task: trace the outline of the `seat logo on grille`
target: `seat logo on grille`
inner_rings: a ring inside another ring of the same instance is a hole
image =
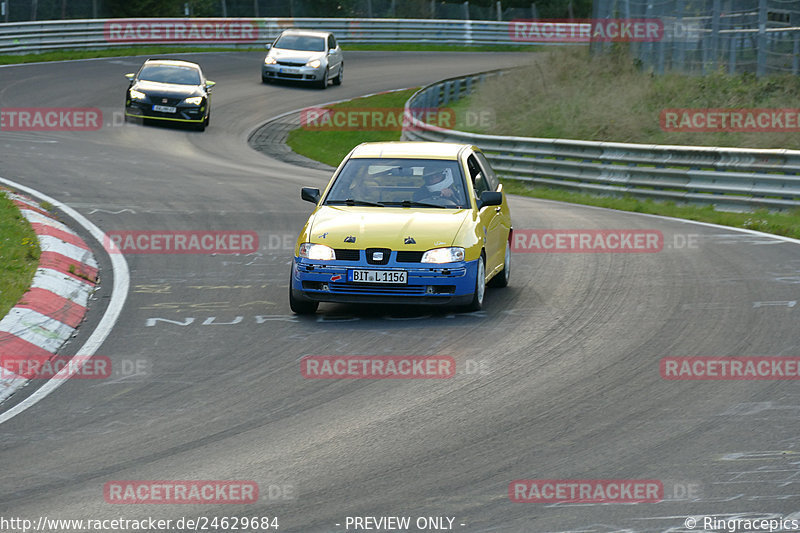
[[[373,261],[382,261],[384,257],[384,256],[383,252],[377,251],[379,252],[374,252],[372,256]]]
[[[166,104],[168,101],[168,99],[166,98],[162,98],[162,103]]]

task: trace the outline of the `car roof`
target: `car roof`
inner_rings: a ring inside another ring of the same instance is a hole
[[[200,69],[200,66],[196,63],[182,60],[160,59],[148,59],[144,62],[147,64],[165,65],[167,66],[186,67]]]
[[[457,160],[463,149],[472,147],[466,144],[435,142],[401,141],[395,142],[375,142],[363,143],[354,148],[350,158],[413,158],[453,160]]]
[[[325,31],[313,30],[309,30],[297,28],[292,28],[282,31],[281,35],[288,33],[302,35],[326,38],[332,32]]]

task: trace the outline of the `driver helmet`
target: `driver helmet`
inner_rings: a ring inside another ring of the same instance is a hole
[[[445,168],[440,173],[432,175],[428,180],[428,184],[426,186],[428,191],[433,193],[442,191],[453,185],[454,181],[451,168]]]

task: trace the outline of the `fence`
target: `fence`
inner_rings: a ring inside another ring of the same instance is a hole
[[[493,72],[442,81],[425,87],[413,95],[406,104],[406,119],[409,125],[402,134],[408,140],[451,142],[474,144],[484,150],[493,167],[499,175],[539,185],[598,194],[635,196],[639,198],[700,204],[711,204],[729,209],[782,208],[800,207],[800,151],[646,145],[637,144],[485,135],[444,129],[423,123],[410,110],[444,106],[470,92],[475,85],[487,77],[502,74]]]
[[[540,15],[534,2],[521,2],[525,7],[510,7],[510,0],[475,2],[456,0],[339,0],[335,1],[317,0],[168,0],[148,5],[150,10],[146,13],[137,12],[136,4],[119,0],[0,0],[0,22],[9,22],[124,17],[129,16],[258,17],[316,17],[461,19],[507,21],[519,18],[536,18]],[[543,17],[567,17],[574,13],[579,17],[589,17],[589,12],[580,12],[579,8],[589,9],[584,1],[573,9],[571,0],[563,5],[543,6]]]
[[[723,69],[730,73],[746,71],[755,73],[759,76],[774,73],[800,73],[800,2],[791,0],[595,0],[593,18],[613,17],[659,19],[664,23],[665,38],[655,43],[629,43],[632,55],[639,58],[643,65],[659,74],[669,70],[684,72],[708,73],[713,70]],[[597,50],[609,47],[596,43]]]
[[[418,43],[476,45],[530,45],[538,43],[514,41],[509,31],[509,22],[458,20],[411,19],[267,18],[179,18],[145,19],[112,19],[30,22],[0,24],[0,53],[26,53],[65,49],[87,49],[152,44],[172,44],[233,47],[250,47],[272,41],[282,30],[291,27],[330,30],[343,44],[376,43]]]

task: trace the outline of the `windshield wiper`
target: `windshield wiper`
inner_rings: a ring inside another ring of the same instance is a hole
[[[379,203],[362,200],[358,200],[350,198],[343,200],[330,200],[326,202],[326,205],[346,205],[350,206],[361,205],[382,207],[386,206],[382,203]]]
[[[399,205],[403,207],[424,207],[441,208],[456,207],[455,205],[451,206],[416,201],[408,200],[404,200],[401,202],[386,202],[385,205]]]

